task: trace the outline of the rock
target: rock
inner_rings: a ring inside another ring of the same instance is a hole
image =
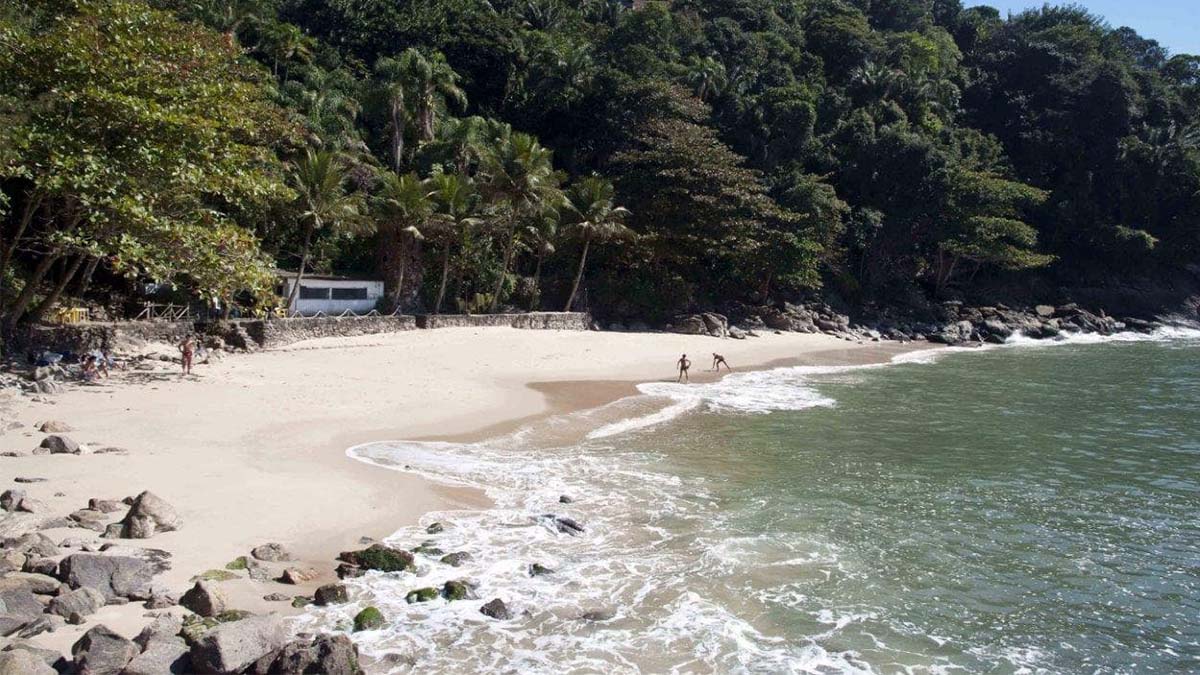
[[[81,617],[90,616],[106,604],[106,597],[96,589],[85,587],[81,587],[67,592],[51,599],[47,612],[70,619],[74,615]]]
[[[291,554],[281,544],[275,543],[267,543],[254,548],[251,552],[252,557],[258,560],[270,562],[283,562],[292,560]]]
[[[472,560],[471,554],[467,552],[454,552],[443,556],[440,560],[441,563],[449,565],[453,567],[458,567],[468,561]]]
[[[354,617],[353,624],[355,632],[366,630],[371,630],[384,626],[385,620],[381,612],[375,606],[368,606],[362,610]]]
[[[559,503],[564,504],[570,504],[574,502],[574,499],[567,495],[560,495],[559,500],[558,498]]]
[[[729,338],[740,340],[745,340],[747,337],[747,332],[736,326],[730,326],[728,332]]]
[[[148,625],[133,639],[134,643],[144,650],[150,643],[158,641],[170,641],[176,639],[183,626],[183,619],[171,614],[163,614]]]
[[[181,525],[174,507],[147,490],[137,496],[122,522],[121,538],[145,539],[152,536],[157,532],[175,531]]]
[[[154,571],[150,564],[141,559],[130,557],[79,553],[68,556],[59,563],[59,578],[72,588],[89,587],[99,591],[109,600],[120,596],[134,600],[145,600],[150,598],[150,586]]]
[[[562,517],[551,514],[543,514],[542,518],[550,521],[558,532],[572,535],[573,536],[583,533],[585,530],[583,526],[573,519],[568,517]]]
[[[41,595],[52,595],[58,591],[61,583],[54,577],[38,573],[18,572],[11,572],[0,578],[0,592],[13,588],[26,588],[33,593]]]
[[[532,577],[542,576],[546,575],[553,574],[554,570],[538,563],[534,563],[529,566],[528,574]]]
[[[508,620],[512,618],[511,613],[504,602],[500,598],[496,598],[482,605],[479,611],[485,615],[498,620]]]
[[[281,593],[269,593],[271,594],[263,595],[263,599],[270,602],[282,602],[292,600],[291,596]]]
[[[246,568],[249,576],[252,580],[261,581],[271,581],[274,575],[270,568],[253,558],[246,558]]]
[[[302,608],[312,604],[312,598],[310,597],[299,595],[295,595],[291,601],[291,606],[294,608]]]
[[[27,496],[24,490],[10,489],[0,493],[0,509],[11,512],[18,511],[20,504]]]
[[[463,600],[473,597],[473,586],[467,582],[459,580],[450,580],[445,583],[441,591],[442,597],[449,601]]]
[[[314,603],[319,606],[344,603],[349,601],[349,595],[346,586],[340,583],[333,583],[319,587],[314,594]]]
[[[45,607],[28,586],[20,586],[0,590],[0,611],[13,615],[36,617],[44,611]]]
[[[167,640],[157,640],[149,643],[141,654],[134,657],[127,666],[121,675],[153,675],[180,674],[193,672],[191,664],[190,650],[183,640],[178,638]]]
[[[348,563],[342,562],[335,569],[335,573],[339,579],[354,578],[360,577],[364,575],[366,571],[359,566]]]
[[[68,664],[66,660],[58,650],[41,648],[26,642],[15,642],[5,647],[0,653],[17,652],[24,652],[33,656],[52,669],[50,672],[60,672],[68,670]],[[2,668],[0,668],[0,675],[6,675]],[[42,672],[35,669],[35,673]]]
[[[58,574],[58,561],[52,558],[37,558],[30,556],[27,559],[22,571],[28,573],[57,578]]]
[[[728,320],[726,316],[709,312],[699,315],[704,323],[708,334],[713,337],[724,338],[728,336]]]
[[[287,632],[280,618],[272,615],[252,617],[218,625],[200,636],[191,647],[190,653],[193,671],[200,673],[235,673],[256,662],[264,656],[281,648],[287,642]]]
[[[163,588],[155,587],[150,590],[150,598],[144,602],[144,607],[148,609],[164,609],[178,605],[178,597]]]
[[[26,513],[6,512],[0,512],[0,540],[6,540],[20,537],[34,533],[38,530],[43,519]]]
[[[312,581],[319,577],[319,573],[314,568],[304,568],[288,567],[277,580],[282,583],[294,585],[300,585]]]
[[[33,653],[23,650],[0,651],[0,675],[57,675],[56,670],[48,665],[43,660]]]
[[[88,501],[88,509],[105,513],[114,513],[122,510],[126,507],[120,500],[109,500],[93,498]]]
[[[72,427],[64,422],[56,420],[47,420],[37,427],[39,431],[49,434],[53,434],[64,433],[74,431]]]
[[[20,553],[37,557],[48,557],[58,555],[59,551],[57,546],[52,539],[45,535],[37,532],[27,532],[14,537],[6,537],[3,541],[2,548],[7,551]]]
[[[87,454],[88,449],[66,436],[56,434],[45,437],[38,448],[48,451],[49,454]]]
[[[382,544],[374,544],[366,549],[352,552],[343,552],[338,556],[338,560],[358,567],[364,570],[376,570],[385,572],[402,571],[415,571],[414,555],[409,552],[392,548]]]
[[[429,525],[426,529],[427,534],[437,534],[443,532],[445,528],[441,522],[436,522]]]
[[[70,649],[75,661],[75,669],[79,675],[118,675],[139,652],[135,644],[102,625],[98,625],[87,631]]]
[[[179,601],[180,605],[203,617],[213,617],[225,611],[227,604],[225,597],[215,584],[207,581],[197,581],[194,586],[183,595]]]
[[[36,477],[16,477],[12,480],[17,483],[28,484],[46,482],[47,480],[46,478]]]
[[[360,675],[364,672],[360,668],[357,648],[348,636],[341,634],[321,634],[310,640],[298,639],[288,643],[278,654],[266,657],[258,663],[252,672],[256,675],[303,673],[320,673],[324,675]]]
[[[80,509],[70,514],[68,518],[76,523],[76,526],[94,531],[103,533],[107,531],[107,526],[104,521],[106,517],[102,512],[87,509]]]
[[[36,616],[27,614],[18,614],[6,612],[0,612],[0,637],[6,637],[18,633],[40,618]]]
[[[607,621],[615,618],[616,614],[615,610],[608,608],[592,610],[586,612],[581,615],[581,619],[586,621],[595,622]]]
[[[1045,319],[1053,317],[1056,313],[1056,309],[1054,306],[1046,305],[1037,305],[1034,310],[1038,317]]]
[[[412,604],[431,601],[437,598],[440,595],[438,589],[431,587],[425,587],[410,591],[406,596],[405,599],[408,604]]]

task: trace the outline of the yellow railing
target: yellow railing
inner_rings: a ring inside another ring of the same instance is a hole
[[[52,321],[65,324],[73,324],[87,321],[89,317],[89,312],[87,308],[83,307],[63,307],[56,310],[52,317]]]

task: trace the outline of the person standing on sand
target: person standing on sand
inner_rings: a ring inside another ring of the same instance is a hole
[[[679,377],[676,382],[689,383],[688,375],[688,371],[690,367],[690,362],[685,354],[683,354],[677,363],[679,370]]]
[[[195,341],[193,336],[189,334],[179,346],[182,359],[181,359],[183,375],[191,374],[193,361],[195,350]]]
[[[725,359],[722,355],[716,353],[712,353],[713,361],[712,370],[718,372],[723,364],[727,370],[731,372],[732,369],[729,367]]]

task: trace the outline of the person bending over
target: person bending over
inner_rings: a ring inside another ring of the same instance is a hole
[[[712,370],[718,372],[723,364],[727,371],[731,371],[731,369],[722,355],[716,353],[712,353],[713,359]]]

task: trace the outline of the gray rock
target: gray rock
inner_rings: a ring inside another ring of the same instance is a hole
[[[133,658],[122,672],[122,675],[152,675],[179,674],[192,672],[191,665],[190,650],[182,639],[176,638],[170,640],[158,640],[150,642],[145,648],[143,652]]]
[[[280,593],[269,593],[271,594],[264,595],[263,599],[270,602],[282,602],[291,600],[293,597],[286,594]]]
[[[55,669],[50,672],[57,672],[56,666],[61,666],[64,671],[67,670],[66,665],[66,661],[62,655],[58,650],[48,649],[38,647],[26,642],[15,642],[3,648],[2,652],[14,652],[21,651],[32,655],[49,667]]]
[[[26,585],[14,588],[0,589],[0,611],[10,614],[34,617],[39,616],[46,608],[33,592]]]
[[[1034,310],[1038,317],[1045,319],[1053,317],[1056,313],[1056,309],[1054,306],[1046,305],[1037,305]]]
[[[35,654],[24,650],[0,651],[0,675],[57,675],[56,671]]]
[[[436,522],[429,525],[426,529],[426,533],[431,534],[437,534],[443,532],[445,528],[442,522]]]
[[[348,591],[345,585],[340,583],[332,583],[320,587],[315,591],[314,598],[314,605],[322,606],[345,603],[349,601],[349,596]]]
[[[39,446],[39,448],[46,450],[51,454],[85,454],[88,452],[86,447],[79,444],[69,437],[56,434],[45,437]]]
[[[283,562],[293,560],[290,552],[278,543],[267,543],[254,548],[251,552],[252,557],[259,560],[270,562]]]
[[[13,480],[18,483],[24,484],[28,484],[46,482],[47,480],[46,478],[36,477],[15,477]]]
[[[102,625],[98,625],[87,631],[70,649],[75,661],[75,667],[78,675],[118,675],[139,652],[135,644]]]
[[[196,582],[194,586],[180,598],[179,604],[201,616],[208,617],[215,616],[226,610],[227,603],[223,593],[214,584],[204,580]]]
[[[174,508],[164,500],[148,491],[143,491],[135,500],[122,522],[121,538],[143,539],[151,537],[158,532],[175,531],[180,525],[180,520]]]
[[[82,587],[52,598],[46,611],[68,619],[75,615],[82,617],[90,616],[106,604],[106,599],[102,593],[92,588]]]
[[[18,572],[10,572],[0,579],[0,592],[12,588],[26,588],[35,594],[46,595],[55,594],[62,584],[54,577],[38,573]]]
[[[110,500],[95,498],[91,498],[88,503],[88,509],[105,513],[112,513],[124,510],[126,506],[119,500]]]
[[[260,660],[250,672],[256,675],[266,675],[288,673],[320,673],[324,675],[359,675],[364,672],[360,668],[357,648],[347,635],[321,634],[310,640],[299,639],[289,642],[276,654],[272,654]]]
[[[473,556],[468,552],[453,552],[443,556],[440,560],[441,563],[449,565],[453,567],[458,567],[466,562],[471,560]]]
[[[581,615],[582,620],[593,622],[599,622],[611,620],[616,617],[616,611],[610,608],[605,608],[603,609],[591,610],[586,612]]]
[[[512,615],[504,602],[500,598],[496,598],[481,606],[480,612],[485,615],[498,620],[508,620],[512,618]]]
[[[18,511],[21,503],[27,496],[25,490],[13,489],[9,489],[0,494],[0,509],[11,512]]]
[[[145,600],[150,598],[150,586],[154,571],[150,564],[143,560],[131,557],[78,553],[69,556],[62,560],[59,566],[59,578],[73,588],[87,587],[97,589],[109,600],[120,596],[134,600]]]
[[[182,618],[165,612],[144,628],[134,639],[134,643],[144,650],[153,642],[170,641],[176,639],[181,639],[177,637],[183,625]]]
[[[64,433],[74,431],[72,427],[64,422],[57,420],[49,420],[42,423],[38,428],[38,430],[44,433],[51,434]]]
[[[296,585],[305,584],[318,578],[319,574],[314,568],[304,568],[288,567],[277,580],[281,583]]]
[[[105,533],[107,526],[105,522],[107,517],[104,513],[89,509],[81,509],[71,513],[68,517],[70,520],[74,521],[78,527],[98,532]]]
[[[269,653],[279,650],[287,641],[287,633],[279,617],[271,615],[252,617],[216,626],[197,639],[190,651],[192,667],[197,673],[228,673],[237,672],[254,663]]]
[[[6,540],[23,536],[37,531],[40,527],[42,518],[25,513],[0,512],[0,540]]]

